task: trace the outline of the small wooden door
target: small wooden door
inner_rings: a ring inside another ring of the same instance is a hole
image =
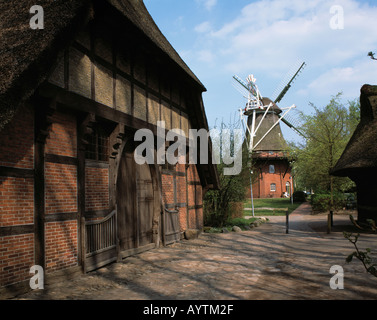
[[[180,229],[179,220],[178,216],[179,212],[177,209],[165,209],[164,218],[164,230],[165,244],[167,245],[176,242],[180,240]]]

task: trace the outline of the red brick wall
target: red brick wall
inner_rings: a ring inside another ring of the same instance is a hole
[[[107,168],[86,167],[85,180],[85,195],[86,199],[85,204],[85,211],[108,209],[109,207],[109,169]]]
[[[180,204],[179,212],[180,232],[189,228],[201,229],[203,225],[203,219],[202,208],[198,207],[202,204],[202,192],[196,165],[190,165],[186,171],[185,165],[176,165],[177,175],[162,174],[163,199],[165,204]],[[0,140],[0,166],[6,166],[25,169],[34,169],[34,110],[29,107],[24,107],[11,123],[1,131]],[[71,164],[50,162],[46,161],[44,169],[45,177],[45,215],[78,212],[77,165]],[[34,223],[34,178],[6,177],[0,176],[0,227],[16,226]],[[46,272],[48,273],[78,265],[78,224],[77,220],[45,222],[45,252]],[[30,267],[35,264],[34,257],[34,233],[0,237],[0,286],[6,285],[30,279]],[[77,158],[77,144],[76,119],[73,115],[57,112],[53,117],[53,121],[46,141],[45,154]],[[86,206],[86,211],[108,209],[109,205],[109,169],[104,167],[86,166],[85,176]],[[47,160],[60,162],[66,158],[46,158]],[[174,178],[176,185],[176,199],[174,199]]]
[[[5,236],[0,238],[0,286],[4,286],[22,281],[31,277],[29,272],[32,265],[34,265],[34,234],[22,234],[24,235]]]
[[[188,211],[189,219],[188,227],[194,229],[203,229],[203,213],[202,202],[202,188],[200,184],[200,180],[197,169],[196,165],[189,165],[187,171],[188,193],[187,191],[188,197],[187,202],[189,207]]]
[[[290,176],[291,178],[291,171],[290,167],[287,171],[287,166],[288,164],[284,161],[280,161],[276,161],[266,162],[258,166],[258,168],[260,171],[259,179],[253,185],[253,198],[281,198],[283,194],[286,190],[285,186],[287,181],[291,183]],[[275,173],[269,173],[269,165],[272,164],[275,166]],[[273,182],[276,186],[276,192],[271,191],[271,185]],[[247,197],[250,198],[250,188],[247,193]]]
[[[180,207],[179,210],[179,217],[180,231],[182,232],[188,229],[188,223],[187,218],[188,216],[187,211],[187,207]]]
[[[0,177],[0,227],[28,224],[32,224],[34,220],[34,183],[32,178],[30,179],[11,177]]]
[[[50,273],[62,269],[72,267],[78,265],[78,233],[77,220],[72,221],[50,222],[45,224],[46,252],[45,251],[46,273]]]
[[[189,228],[194,229],[202,229],[203,227],[203,217],[202,198],[202,189],[201,185],[195,184],[197,185],[188,185],[188,201],[189,211],[188,209],[189,215]]]
[[[187,177],[178,175],[176,178],[177,198],[177,203],[181,204],[179,211],[180,231],[182,232],[188,229],[187,219],[188,215],[187,210],[187,193],[186,182],[186,178]],[[179,172],[185,173],[185,168],[183,165],[183,170],[182,172],[182,167],[179,168]],[[183,204],[186,204],[186,206],[182,207]]]
[[[56,113],[53,117],[53,123],[50,130],[48,138],[46,140],[45,153],[71,157],[76,157],[77,155],[76,119],[74,115],[62,113]]]
[[[78,212],[78,207],[77,166],[73,164],[69,164],[45,162],[45,215],[54,214]],[[78,265],[78,224],[77,220],[50,222],[45,223],[45,258],[46,268],[45,272],[48,273]],[[53,120],[45,146],[45,153],[50,154],[75,158],[77,157],[77,129],[76,119],[74,115],[58,112],[53,115]]]
[[[165,205],[170,205],[174,204],[179,205],[178,210],[180,227],[180,231],[183,232],[188,229],[202,229],[203,225],[203,208],[201,208],[202,204],[202,189],[197,169],[195,165],[189,165],[187,169],[185,164],[180,165],[178,164],[175,168],[176,175],[170,174],[162,174],[162,188],[163,200]],[[174,199],[174,180],[175,178],[176,190],[176,199]]]
[[[197,222],[196,228],[198,229],[202,229],[203,227],[203,209],[202,204],[203,206],[203,199],[202,186],[199,184],[198,183],[195,187],[196,195],[196,207],[197,205],[196,212],[196,224]]]
[[[18,111],[10,123],[9,123],[0,131],[0,166],[24,169],[34,169],[34,111],[32,107],[28,105],[23,105]],[[34,220],[34,178],[10,177],[0,176],[0,227],[6,227],[17,226],[27,224],[33,224]],[[30,268],[34,263],[34,234],[7,235],[0,237],[0,286],[3,286],[29,279],[29,275]]]
[[[45,162],[45,210],[46,214],[57,213],[74,212],[78,212],[77,201],[77,167],[74,165],[51,163]]]
[[[168,205],[170,204],[174,204],[174,179],[173,175],[166,174],[162,174],[162,188],[163,202]]]

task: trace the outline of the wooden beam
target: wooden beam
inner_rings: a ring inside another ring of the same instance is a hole
[[[23,234],[27,234],[34,233],[34,225],[32,224],[28,224],[30,225],[21,225],[4,227],[0,227],[0,237],[6,236],[10,236]]]
[[[76,158],[64,156],[52,154],[45,154],[45,160],[46,162],[62,164],[73,165],[77,165],[78,160]]]
[[[78,210],[77,219],[79,227],[79,244],[78,248],[79,252],[78,257],[83,272],[86,272],[85,257],[86,250],[85,221],[85,156],[86,144],[88,143],[86,139],[88,134],[92,133],[92,127],[95,122],[95,115],[91,113],[87,113],[77,119],[77,179],[78,201]]]
[[[17,168],[0,166],[0,176],[9,177],[29,178],[33,178],[34,176],[34,171],[33,169],[29,169]]]
[[[46,214],[45,217],[44,221],[47,222],[53,222],[64,221],[77,220],[78,214],[78,212],[68,212],[66,213],[62,213]]]
[[[44,169],[45,161],[44,157],[45,143],[45,139],[41,139],[40,133],[40,129],[38,126],[38,121],[35,121],[36,124],[35,129],[35,133],[36,139],[34,151],[34,218],[35,236],[34,240],[35,250],[34,257],[35,255],[35,264],[42,266],[45,270],[45,242],[44,226],[45,204],[45,184]],[[42,116],[36,107],[35,118],[36,119]]]

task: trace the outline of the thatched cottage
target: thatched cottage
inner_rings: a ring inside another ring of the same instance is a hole
[[[36,2],[32,0],[2,1],[0,9],[1,33],[0,53],[0,291],[28,287],[31,267],[36,264],[42,267],[46,278],[88,271],[137,253],[180,240],[187,229],[201,230],[203,226],[203,192],[218,185],[217,168],[211,164],[136,164],[133,155],[137,144],[134,140],[134,132],[144,127],[156,134],[158,120],[165,120],[166,130],[179,127],[188,139],[189,129],[208,129],[202,98],[205,88],[158,29],[141,0],[42,0],[37,3],[43,9],[43,29],[31,28],[30,21],[35,13],[30,13],[30,9]]]
[[[360,102],[360,121],[354,133],[346,147],[342,155],[335,166],[331,171],[331,175],[342,176],[347,176],[355,182],[357,187],[357,199],[358,221],[365,223],[367,219],[372,219],[377,223],[377,188],[374,182],[377,176],[377,150],[376,146],[377,136],[377,86],[364,85],[361,89]]]

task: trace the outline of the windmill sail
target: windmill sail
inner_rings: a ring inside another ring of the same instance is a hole
[[[281,118],[281,121],[287,125],[287,126],[295,131],[303,137],[306,138],[306,136],[298,129],[299,125],[297,124],[297,120],[291,117],[287,116],[285,118]]]
[[[288,112],[296,107],[294,104],[292,107],[280,109],[276,104],[281,101],[293,83],[305,66],[305,62],[300,62],[300,65],[287,75],[288,80],[284,81],[280,88],[286,83],[276,99],[272,100],[262,97],[255,82],[257,81],[252,74],[248,76],[245,82],[237,76],[233,76],[233,78],[240,87],[236,88],[241,92],[247,93],[247,97],[244,96],[248,101],[244,110],[240,112],[241,119],[243,120],[243,116],[247,116],[248,119],[246,127],[249,135],[249,151],[252,152],[257,147],[262,148],[262,141],[272,140],[271,136],[281,137],[280,127],[279,122],[283,122],[290,128],[305,138],[304,134],[300,130],[295,117],[287,117]],[[269,147],[277,148],[278,147],[270,143]],[[282,110],[286,110],[287,111],[282,114]],[[263,132],[263,134],[259,137],[257,136]]]
[[[297,77],[302,71],[306,64],[307,63],[303,62],[298,69],[293,75],[290,75],[290,78],[288,82],[281,91],[280,93],[274,101],[275,103],[279,103],[283,98],[290,88],[294,81]]]
[[[245,89],[246,89],[247,92],[249,92],[249,89],[246,83],[239,78],[239,77],[235,75],[234,77],[233,75],[233,79],[238,83]]]

